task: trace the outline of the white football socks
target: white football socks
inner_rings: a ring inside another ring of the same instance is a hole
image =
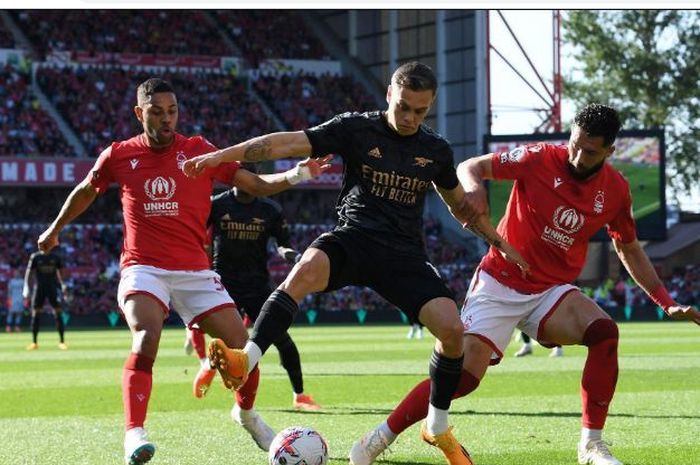
[[[262,356],[262,352],[259,346],[252,341],[253,340],[248,340],[243,350],[247,354],[248,358],[248,372],[249,374],[258,363]]]
[[[602,430],[598,429],[589,429],[584,427],[581,431],[581,444],[587,444],[591,440],[602,440]]]
[[[448,428],[448,410],[444,410],[436,408],[431,404],[429,407],[428,414],[426,419],[427,429],[430,434],[434,436],[441,433],[445,432]]]
[[[395,441],[398,436],[398,435],[393,432],[389,427],[387,421],[383,421],[377,428],[383,435],[387,440],[388,445],[390,445]]]

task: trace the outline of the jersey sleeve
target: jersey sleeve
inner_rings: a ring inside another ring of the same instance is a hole
[[[33,271],[36,267],[35,260],[36,254],[32,254],[30,257],[28,265],[28,269]]]
[[[453,152],[450,146],[448,144],[445,149],[445,158],[440,171],[434,180],[435,185],[443,189],[450,190],[454,189],[459,183],[454,164],[454,159]]]
[[[56,267],[58,270],[62,269],[63,265],[60,256],[56,255]]]
[[[491,154],[492,173],[495,179],[518,179],[532,174],[533,165],[535,165],[543,152],[546,150],[544,144],[534,144],[536,145],[519,146],[508,152],[499,152]]]
[[[613,239],[625,243],[630,243],[636,239],[636,225],[633,216],[633,210],[631,193],[628,184],[625,182],[626,192],[622,206],[614,219],[608,223],[607,228],[608,235]]]
[[[227,185],[232,185],[234,176],[242,165],[236,161],[235,162],[223,163],[214,169],[212,174],[212,178]]]
[[[347,120],[349,112],[341,115],[337,115],[332,119],[312,128],[308,128],[304,130],[312,146],[312,157],[321,157],[333,153],[341,154],[344,147],[347,147]]]
[[[101,194],[108,188],[111,183],[115,182],[114,174],[112,170],[112,146],[108,149],[103,151],[99,156],[88,176],[90,184]]]

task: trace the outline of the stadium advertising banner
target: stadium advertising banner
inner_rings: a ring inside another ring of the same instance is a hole
[[[641,130],[639,131],[621,131],[615,143],[616,150],[609,160],[614,167],[623,174],[630,184],[633,201],[633,212],[637,227],[639,240],[665,240],[666,236],[665,169],[665,148],[663,130]],[[485,149],[484,153],[494,153],[509,152],[519,146],[543,142],[556,145],[568,143],[569,133],[549,133],[547,134],[512,135],[486,136],[484,140]],[[505,211],[512,185],[511,181],[495,181],[488,184],[492,224],[497,224]],[[593,240],[610,240],[605,231],[600,231]]]
[[[40,158],[0,157],[0,185],[5,186],[73,186],[82,180],[88,173],[94,164],[96,159]]]

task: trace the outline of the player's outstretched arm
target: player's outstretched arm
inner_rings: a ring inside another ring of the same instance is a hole
[[[58,245],[58,237],[64,226],[72,221],[87,209],[97,197],[97,190],[90,182],[87,176],[81,183],[77,185],[69,195],[63,205],[57,217],[47,229],[39,236],[38,243],[39,250],[43,252],[48,252]]]
[[[184,173],[188,176],[195,177],[201,174],[204,169],[215,167],[222,163],[235,161],[250,162],[255,162],[293,157],[306,157],[311,155],[312,149],[311,144],[306,134],[302,130],[293,132],[278,132],[256,137],[235,145],[199,156],[186,161],[183,166]]]
[[[260,197],[273,195],[289,188],[297,184],[317,177],[330,168],[331,154],[322,158],[315,159],[309,158],[299,162],[295,167],[283,173],[267,174],[258,175],[244,169],[239,169],[236,173],[233,179],[232,185],[239,188],[252,195]]]
[[[488,217],[488,208],[486,214],[480,214],[472,207],[462,186],[458,185],[455,189],[447,190],[435,186],[442,199],[448,207],[449,211],[462,226],[484,240],[492,246],[499,250],[506,259],[516,264],[521,270],[524,277],[529,269],[529,265],[515,248],[502,238],[491,224]]]
[[[457,176],[466,195],[465,200],[469,207],[470,211],[475,218],[481,215],[488,216],[489,210],[487,199],[486,190],[483,181],[487,179],[493,179],[491,160],[491,155],[483,155],[468,159],[460,163],[457,168]]]
[[[627,243],[623,243],[617,240],[613,240],[614,247],[619,257],[623,264],[637,284],[648,294],[650,298],[668,314],[672,318],[678,320],[688,320],[700,325],[700,311],[690,306],[685,305],[681,305],[672,298],[658,276],[653,266],[648,257],[637,240]]]

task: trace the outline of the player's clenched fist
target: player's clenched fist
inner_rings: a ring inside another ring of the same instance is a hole
[[[58,234],[54,233],[52,229],[48,229],[39,236],[38,243],[38,247],[41,252],[47,253],[51,250],[58,245]]]
[[[199,176],[206,168],[213,168],[219,165],[222,161],[220,156],[215,152],[201,155],[185,161],[182,169],[185,175],[192,178]]]

